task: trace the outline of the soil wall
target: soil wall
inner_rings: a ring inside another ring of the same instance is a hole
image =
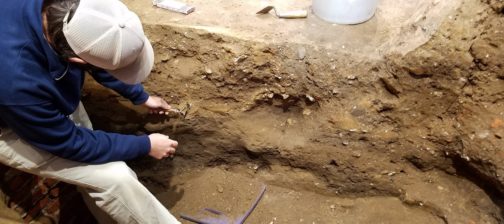
[[[145,159],[131,163],[141,178],[155,193],[170,191],[170,180],[185,173],[213,169],[242,174],[269,184],[299,191],[307,191],[328,197],[362,198],[379,197],[395,197],[408,207],[422,210],[433,216],[441,223],[503,223],[504,167],[504,36],[503,2],[468,0],[463,2],[453,15],[446,18],[438,30],[427,43],[406,54],[391,53],[379,58],[352,55],[334,50],[286,42],[282,44],[259,43],[191,28],[149,24],[145,28],[156,50],[156,68],[144,85],[149,92],[163,97],[174,106],[181,108],[190,103],[191,107],[186,118],[171,118],[147,115],[143,109],[134,107],[125,99],[89,81],[83,97],[96,128],[124,133],[165,133],[180,142],[176,160],[159,162]],[[166,203],[177,210],[175,199],[166,199]],[[256,218],[258,224],[267,219]]]

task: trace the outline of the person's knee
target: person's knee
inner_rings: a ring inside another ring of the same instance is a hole
[[[137,182],[137,178],[134,172],[123,162],[114,162],[112,163],[106,164],[98,170],[97,169],[96,173],[99,177],[98,178],[109,186],[114,186],[127,185],[133,182]]]

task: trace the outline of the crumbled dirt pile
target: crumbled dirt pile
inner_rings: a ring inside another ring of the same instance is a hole
[[[183,107],[189,102],[192,106],[186,119],[170,119],[148,115],[116,95],[94,84],[89,84],[85,93],[86,104],[96,128],[126,133],[166,133],[181,143],[175,160],[158,162],[147,159],[133,162],[141,180],[174,212],[195,213],[207,205],[238,214],[245,210],[261,183],[271,185],[272,191],[251,218],[251,223],[355,223],[402,223],[407,220],[412,223],[504,223],[504,165],[504,36],[503,2],[494,0],[486,1],[467,0],[442,25],[428,42],[405,55],[391,54],[375,59],[295,44],[269,44],[246,41],[201,30],[148,24],[146,28],[157,52],[155,70],[145,85],[149,92],[162,96],[175,106]]]

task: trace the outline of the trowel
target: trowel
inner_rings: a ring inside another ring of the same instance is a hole
[[[184,119],[186,118],[188,113],[192,106],[190,103],[186,103],[185,107],[181,109],[173,108],[170,109],[164,112],[165,115],[170,117],[173,118],[179,118]]]
[[[279,18],[289,19],[293,19],[306,18],[308,14],[307,10],[298,10],[282,12],[278,12],[274,6],[268,6],[264,8],[256,13],[257,14],[266,14],[270,12],[272,10],[274,11],[276,16]]]

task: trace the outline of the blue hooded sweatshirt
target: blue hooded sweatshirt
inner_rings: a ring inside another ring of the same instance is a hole
[[[109,133],[78,127],[67,117],[76,110],[79,104],[85,73],[75,65],[69,63],[59,57],[44,38],[42,24],[42,10],[43,0],[1,0],[0,13],[0,120],[24,140],[37,148],[67,159],[88,163],[102,163],[127,160],[148,154],[150,147],[150,142],[148,136],[137,136]],[[127,85],[119,81],[103,70],[92,74],[95,80],[130,100],[135,104],[143,104],[149,97],[141,85]]]

